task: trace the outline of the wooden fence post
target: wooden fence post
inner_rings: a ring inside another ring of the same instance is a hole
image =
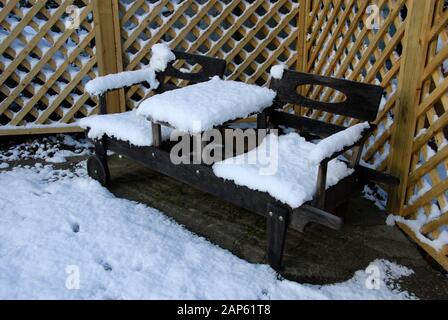
[[[392,213],[399,215],[404,205],[411,161],[413,144],[415,135],[416,121],[416,109],[421,97],[422,76],[426,58],[425,42],[425,36],[430,18],[429,16],[431,5],[433,5],[433,1],[421,0],[408,0],[408,15],[406,21],[406,33],[403,44],[403,53],[399,78],[398,97],[395,112],[394,125],[392,132],[389,165],[389,172],[399,178],[401,182],[399,186],[389,191],[388,210]]]
[[[300,0],[300,4],[299,13],[297,21],[298,31],[297,51],[298,57],[296,66],[296,70],[302,72],[308,72],[307,68],[307,64],[308,52],[306,52],[306,46],[308,30],[307,25],[307,17],[309,13],[310,7],[310,0]],[[300,106],[296,106],[295,109],[296,114],[302,115],[302,108]],[[304,93],[304,89],[302,86],[300,93]]]
[[[118,0],[93,0],[93,8],[96,48],[97,61],[100,76],[111,74],[123,71],[123,67],[121,41],[120,30],[119,11]],[[121,90],[108,93],[107,98],[107,113],[116,113],[125,111],[125,104],[124,91]]]
[[[297,52],[298,56],[297,63],[296,67],[297,71],[306,72],[307,58],[308,54],[306,50],[307,32],[308,34],[307,25],[307,17],[309,12],[310,0],[300,0],[300,5],[298,21],[298,33]]]

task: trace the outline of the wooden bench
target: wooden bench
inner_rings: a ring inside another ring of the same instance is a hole
[[[375,182],[383,184],[398,184],[397,178],[360,166],[362,146],[374,128],[373,124],[367,129],[363,131],[361,137],[352,143],[320,160],[316,181],[314,198],[298,207],[293,207],[266,192],[257,191],[228,179],[219,178],[214,171],[214,166],[202,164],[182,164],[176,165],[171,162],[170,153],[173,144],[162,140],[160,123],[151,124],[154,143],[150,146],[135,146],[129,142],[105,135],[95,141],[95,155],[88,160],[88,172],[91,177],[107,185],[109,178],[109,171],[107,163],[107,150],[111,150],[118,154],[137,161],[153,170],[173,178],[186,184],[265,217],[267,221],[267,261],[276,270],[280,272],[287,228],[290,227],[302,233],[309,223],[317,223],[333,229],[340,229],[343,221],[338,217],[329,213],[349,199],[357,191],[362,191],[365,184],[369,182]],[[287,104],[292,104],[351,117],[363,121],[373,122],[376,118],[383,90],[377,86],[285,70],[282,80],[273,79],[270,87],[278,93],[275,102],[257,116],[257,129],[293,128],[303,136],[327,138],[343,131],[347,128],[284,112],[283,107]],[[174,77],[197,83],[207,81],[214,75],[222,76],[225,68],[225,62],[217,59],[176,52],[177,59],[187,59],[202,65],[202,71],[197,74],[182,73],[171,65],[159,77],[162,84],[158,90],[158,94],[177,88],[163,83],[163,77]],[[320,85],[330,87],[343,93],[346,97],[345,101],[338,103],[326,103],[307,99],[297,93],[297,86],[304,85]],[[326,188],[328,164],[349,150],[353,150],[350,160],[345,161],[352,173],[330,188]],[[100,97],[101,111],[106,112],[104,95]],[[298,155],[298,162],[301,157],[306,155]]]

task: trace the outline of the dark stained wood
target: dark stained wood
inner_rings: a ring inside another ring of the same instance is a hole
[[[268,193],[255,191],[243,186],[237,186],[233,182],[219,178],[215,176],[211,167],[203,165],[186,164],[184,165],[173,165],[170,160],[169,149],[149,147],[139,147],[131,146],[129,143],[106,137],[110,149],[117,153],[139,162],[151,169],[180,181],[206,193],[211,194],[245,209],[266,217],[266,206],[270,203],[280,207],[288,208],[283,204],[269,195]],[[310,215],[310,221],[318,223],[331,228],[334,224],[334,216],[327,214],[327,219],[322,219],[322,214],[318,213],[316,217],[311,217],[317,213],[309,210],[304,207],[300,214],[305,214]],[[326,192],[331,194],[331,189]],[[295,229],[301,231],[293,226],[291,227]]]
[[[275,199],[267,193],[255,191],[215,176],[211,167],[203,164],[186,164],[174,165],[170,158],[171,143],[161,143],[161,123],[153,123],[153,147],[135,147],[126,142],[105,136],[96,142],[96,157],[91,162],[91,170],[99,166],[107,171],[107,159],[106,154],[108,149],[137,161],[154,170],[210,194],[267,218],[267,260],[275,270],[280,271],[287,229],[289,227],[302,232],[309,223],[317,223],[333,229],[341,229],[343,220],[323,210],[331,210],[348,200],[353,193],[361,191],[365,182],[371,180],[391,181],[390,177],[382,176],[358,166],[361,147],[373,129],[365,130],[361,139],[352,145],[322,161],[319,170],[316,186],[315,199],[295,210]],[[257,129],[287,127],[296,129],[303,133],[326,137],[338,133],[346,128],[276,110],[285,103],[293,103],[308,107],[324,110],[365,120],[375,119],[382,91],[379,87],[355,83],[348,81],[285,71],[286,76],[280,81],[274,80],[272,85],[279,95],[273,106],[257,115]],[[175,52],[177,59],[184,59],[203,66],[199,73],[183,73],[170,64],[165,72],[157,75],[161,85],[155,92],[160,93],[178,88],[169,82],[165,81],[165,77],[176,77],[194,83],[205,81],[216,75],[222,76],[225,68],[225,62],[221,60],[179,52]],[[298,94],[296,89],[299,84],[325,84],[345,93],[348,97],[344,104],[332,104],[330,108],[325,104],[305,99]],[[356,172],[328,190],[326,188],[328,162],[351,149],[355,147],[352,164]],[[105,100],[103,95],[100,99],[101,112],[105,111]],[[363,98],[364,108],[353,108]],[[335,112],[332,108],[347,108],[339,112]],[[372,107],[375,101],[377,107]]]
[[[103,158],[97,155],[95,155],[88,158],[87,165],[88,175],[94,179],[99,182],[104,186],[108,186],[110,177],[110,172],[107,163],[107,161]]]
[[[358,145],[353,148],[351,157],[349,163],[349,168],[353,169],[354,168],[359,165],[362,155],[363,145]]]
[[[329,156],[321,162],[328,162],[339,157],[340,156],[344,154],[348,151],[354,149],[352,148],[363,146],[366,140],[370,135],[376,127],[376,126],[372,124],[371,123],[370,128],[365,129],[361,134],[361,135],[360,139],[353,144],[349,146],[345,147],[340,151],[338,151]]]
[[[267,203],[276,203],[281,206],[279,202],[266,193],[255,191],[242,186],[237,186],[233,182],[219,178],[215,176],[211,167],[198,164],[185,164],[175,165],[171,163],[169,150],[164,150],[160,148],[150,147],[138,147],[132,146],[128,143],[111,138],[107,138],[107,142],[110,150],[139,162],[151,169],[180,181],[202,191],[213,195],[258,214],[265,216]]]
[[[335,216],[325,211],[319,209],[307,204],[293,210],[291,217],[290,223],[291,227],[302,232],[304,232],[307,225],[311,223],[314,223],[322,225],[334,230],[339,230],[343,227],[343,222],[341,218]]]
[[[94,145],[95,147],[95,155],[89,158],[87,164],[87,168],[89,176],[100,182],[102,185],[107,186],[110,178],[110,173],[107,160],[107,137],[103,137],[100,139],[95,141]]]
[[[282,206],[278,206],[274,204],[269,203],[267,206],[267,259],[270,266],[275,270],[279,272],[281,268],[282,261],[285,241],[286,240],[287,228],[289,223],[290,211]]]
[[[99,100],[100,114],[107,114],[107,109],[106,94],[102,94],[99,96]]]
[[[159,87],[155,90],[157,94],[158,93],[161,93],[174,90],[177,89],[181,88],[171,83],[165,83],[163,82],[163,78],[159,76],[158,78],[160,82],[160,83]]]
[[[352,117],[360,120],[373,122],[377,116],[383,92],[383,87],[346,80],[299,72],[285,70],[282,80],[274,79],[271,82],[271,88],[277,92],[277,97],[278,101],[284,104],[290,103],[296,105],[329,112],[336,114]],[[337,103],[328,103],[310,99],[299,94],[297,88],[303,85],[319,85],[329,87],[345,94],[347,100]]]
[[[366,183],[372,182],[389,186],[398,186],[400,183],[400,179],[396,177],[386,173],[377,171],[367,167],[361,166],[359,166],[359,165],[355,168],[363,182]]]
[[[175,61],[169,63],[166,70],[157,74],[160,84],[159,88],[155,90],[158,94],[159,93],[179,88],[173,84],[163,82],[165,77],[173,77],[179,79],[186,80],[190,82],[189,84],[204,82],[209,80],[215,76],[223,77],[226,66],[226,61],[221,59],[213,58],[205,56],[193,54],[177,51],[173,51],[176,57]],[[189,61],[192,63],[196,63],[202,66],[202,68],[199,72],[195,73],[182,72],[174,67],[175,62],[180,59]],[[127,88],[127,86],[122,86],[124,87],[108,90],[104,95],[109,92]],[[140,83],[146,82],[144,80]],[[106,106],[105,102],[103,106]],[[101,113],[105,115],[105,112]],[[137,83],[133,85],[139,84]]]
[[[106,138],[105,136],[100,139],[94,141],[95,154],[100,157],[104,159],[107,159],[107,136]]]
[[[199,72],[195,73],[182,72],[178,69],[174,67],[174,63],[170,63],[165,71],[161,73],[162,76],[173,77],[179,79],[186,80],[193,83],[198,83],[207,81],[216,76],[222,77],[224,74],[226,66],[226,62],[225,60],[199,55],[178,51],[172,51],[175,55],[177,60],[186,60],[192,64],[198,64],[202,66],[201,70]]]
[[[316,120],[300,116],[282,111],[274,110],[269,110],[269,118],[270,122],[277,126],[283,126],[295,129],[302,133],[307,133],[314,134],[322,138],[327,137],[344,130],[346,128],[344,127]]]
[[[267,110],[264,110],[264,111],[258,114],[257,117],[257,129],[267,129],[268,127],[268,118]]]
[[[97,152],[104,155],[107,148],[119,154],[139,162],[160,173],[164,174],[204,192],[208,193],[255,213],[267,217],[269,213],[266,209],[268,205],[273,206],[283,215],[288,212],[285,225],[272,225],[270,230],[281,230],[277,235],[270,234],[269,244],[276,250],[271,250],[269,263],[278,271],[281,260],[278,255],[284,248],[280,245],[284,236],[282,228],[289,226],[302,233],[308,223],[317,223],[336,230],[342,226],[341,219],[327,212],[313,208],[309,202],[300,208],[293,210],[272,197],[268,193],[255,191],[243,186],[239,186],[230,181],[219,178],[215,176],[211,167],[203,165],[188,164],[174,165],[170,160],[170,148],[164,144],[160,148],[152,147],[139,147],[133,146],[126,142],[105,136],[102,140],[97,143]],[[360,192],[363,186],[356,171],[353,175],[345,179],[325,192],[325,209],[331,210],[349,199],[354,192]],[[107,161],[104,165],[107,169]]]
[[[161,129],[161,125],[157,123],[151,122],[152,129],[153,145],[155,147],[160,147],[162,143],[162,136]]]
[[[328,162],[324,161],[319,166],[317,179],[315,196],[315,200],[313,203],[316,207],[320,209],[324,209],[325,204],[326,182],[327,180]]]
[[[355,170],[355,174],[352,175],[342,180],[336,185],[326,190],[325,203],[325,211],[331,212],[342,204],[346,203],[348,199],[352,198],[355,194],[362,191],[364,187],[364,185],[358,174]]]

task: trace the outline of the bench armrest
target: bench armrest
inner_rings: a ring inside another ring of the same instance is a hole
[[[159,84],[158,80],[156,79],[156,75],[155,71],[151,68],[146,68],[138,70],[122,72],[114,74],[98,77],[88,82],[85,86],[86,92],[93,96],[99,96],[104,94],[109,91],[120,89],[132,86],[140,83],[147,82],[150,84],[151,88],[157,88]]]
[[[127,71],[105,76],[98,77],[90,81],[86,84],[85,89],[91,96],[100,96],[105,94],[106,92],[127,87],[144,82],[148,82],[151,88],[154,89],[158,88],[159,84],[156,78],[156,73],[165,71],[169,63],[177,59],[176,57],[166,43],[159,43],[152,46],[151,50],[152,54],[148,67],[134,71]]]
[[[313,203],[318,209],[323,209],[325,205],[325,198],[328,163],[352,148],[358,147],[354,152],[350,165],[352,168],[358,164],[361,154],[362,146],[370,134],[375,128],[375,126],[366,122],[350,127],[327,138],[318,143],[309,156],[309,161],[313,164],[319,164],[315,198]]]
[[[366,122],[348,128],[342,131],[332,135],[325,139],[319,142],[309,156],[310,161],[314,164],[319,164],[331,161],[347,151],[357,146],[361,146],[375,128],[375,125]]]

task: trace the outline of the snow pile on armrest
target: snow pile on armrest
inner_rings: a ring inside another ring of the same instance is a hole
[[[281,80],[283,77],[284,69],[285,71],[286,67],[284,64],[278,64],[280,65],[276,65],[271,68],[270,73],[271,77],[275,79]]]
[[[85,91],[92,96],[98,96],[110,90],[131,86],[135,84],[140,83],[145,81],[149,83],[152,89],[157,88],[159,84],[156,78],[154,70],[151,68],[144,68],[139,70],[122,72],[115,74],[108,75],[96,78],[88,82],[85,87]]]
[[[150,62],[150,68],[151,68],[156,72],[161,72],[165,71],[169,62],[173,61],[177,58],[176,57],[167,44],[163,43],[158,43],[160,44],[156,44],[150,49],[152,50],[152,54]]]
[[[125,113],[91,116],[80,120],[79,125],[85,129],[89,129],[88,136],[91,139],[99,139],[106,135],[122,141],[126,141],[135,146],[152,146],[152,128],[151,123],[144,118],[137,115],[135,111],[125,112]],[[162,139],[164,140],[168,139],[172,130],[162,126]]]
[[[163,43],[152,46],[152,56],[150,62],[149,67],[134,71],[128,71],[95,78],[87,83],[85,87],[86,92],[93,96],[98,96],[110,90],[131,86],[145,81],[149,83],[151,89],[157,89],[159,83],[156,79],[156,72],[163,72],[166,68],[169,62],[175,60],[175,56],[168,46]]]
[[[309,156],[309,160],[314,164],[318,164],[325,159],[331,156],[335,153],[341,151],[345,148],[350,146],[354,144],[360,140],[364,131],[370,128],[370,124],[367,122],[356,125],[348,128],[329,137],[320,141],[312,151]]]
[[[272,90],[257,86],[234,81],[223,81],[219,77],[215,77],[209,81],[166,92],[165,93],[153,96],[141,103],[137,111],[139,115],[146,117],[153,121],[165,123],[179,130],[193,134],[208,130],[232,120],[243,118],[255,113],[259,112],[272,105],[274,99],[277,94]]]

